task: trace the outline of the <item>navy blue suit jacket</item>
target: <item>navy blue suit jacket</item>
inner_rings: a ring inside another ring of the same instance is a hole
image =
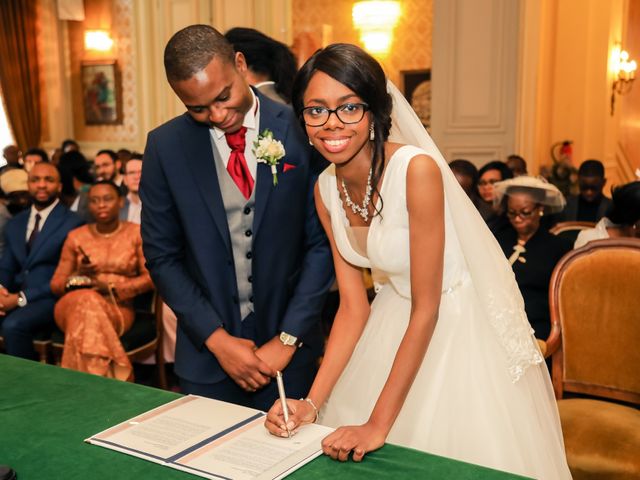
[[[147,266],[160,293],[179,318],[176,352],[176,370],[179,376],[196,383],[214,383],[227,377],[214,356],[204,345],[205,340],[221,325],[232,335],[241,337],[241,322],[231,242],[223,200],[217,178],[209,128],[184,114],[149,132],[145,151],[140,192],[143,206],[141,231]],[[298,337],[306,344],[297,351],[290,365],[313,361],[321,353],[322,343],[319,320],[326,293],[334,278],[330,249],[315,210],[313,192],[317,170],[311,168],[311,150],[298,122],[290,108],[276,103],[258,93],[260,103],[260,132],[267,128],[284,144],[286,155],[277,165],[278,185],[274,186],[270,167],[260,162],[257,167],[252,255],[252,279],[255,319],[257,327],[255,342],[259,347],[283,330]],[[284,163],[294,167],[283,171]]]
[[[0,260],[0,283],[11,292],[23,291],[28,302],[33,302],[45,298],[55,298],[50,288],[50,281],[58,264],[62,247],[69,231],[83,224],[83,220],[59,202],[49,214],[29,253],[27,253],[26,240],[27,226],[30,214],[30,208],[18,214],[7,223],[4,233],[5,237],[5,249]]]

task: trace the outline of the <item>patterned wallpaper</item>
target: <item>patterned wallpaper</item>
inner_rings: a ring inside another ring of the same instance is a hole
[[[80,68],[82,60],[94,60],[98,57],[88,55],[84,50],[84,40],[83,35],[85,27],[82,22],[70,22],[69,34],[72,71],[72,89],[75,139],[81,142],[99,142],[104,143],[104,147],[119,148],[124,144],[138,141],[138,106],[136,96],[136,71],[137,65],[134,30],[133,0],[112,0],[111,35],[114,42],[114,51],[107,57],[117,59],[122,86],[122,99],[123,123],[119,125],[111,125],[89,126],[85,125],[84,113],[82,103]],[[85,9],[90,8],[89,4],[85,2]],[[89,19],[90,11],[85,11]]]
[[[431,67],[432,23],[432,0],[401,0],[402,15],[395,30],[393,43],[389,56],[382,61],[388,76],[391,80],[400,86],[400,71],[409,70],[427,69]],[[322,42],[323,32],[323,26],[329,26],[330,36],[327,40],[331,43],[339,42],[354,43],[360,45],[358,31],[353,28],[351,12],[354,1],[348,0],[326,0],[322,3],[315,0],[293,0],[293,36],[294,40],[301,35],[312,35],[319,46]]]

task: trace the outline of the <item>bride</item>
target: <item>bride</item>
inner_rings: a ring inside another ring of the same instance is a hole
[[[503,253],[408,104],[391,84],[387,85],[382,67],[370,56],[354,45],[335,44],[317,52],[301,69],[294,84],[293,105],[305,125],[310,142],[332,165],[320,175],[315,192],[317,211],[331,243],[341,300],[321,366],[306,400],[286,400],[291,414],[285,426],[279,400],[267,415],[266,426],[272,434],[283,436],[313,420],[338,429],[322,441],[323,452],[335,459],[360,461],[366,453],[381,447],[385,441],[526,476],[548,479],[570,478],[556,406],[548,373],[525,315],[522,299]],[[372,269],[378,294],[370,307],[360,272],[363,267]]]

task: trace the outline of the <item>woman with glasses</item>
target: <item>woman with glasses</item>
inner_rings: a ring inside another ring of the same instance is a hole
[[[529,176],[521,176],[494,184],[495,197],[494,201],[497,205],[501,205],[509,221],[509,227],[497,233],[496,237],[504,253],[512,266],[516,279],[524,300],[527,316],[537,338],[545,340],[551,331],[548,297],[549,284],[552,272],[560,258],[571,249],[571,245],[566,239],[549,233],[547,229],[541,226],[541,221],[544,215],[561,211],[565,205],[565,198],[557,188],[543,179]]]
[[[324,453],[339,461],[359,461],[386,441],[535,478],[570,478],[564,454],[562,435],[549,376],[528,325],[513,276],[495,241],[411,107],[393,85],[387,84],[383,70],[373,58],[356,46],[337,43],[317,52],[304,65],[295,80],[292,103],[306,129],[310,143],[331,165],[320,175],[315,190],[316,209],[331,244],[340,296],[340,302],[320,369],[305,400],[287,400],[291,414],[286,425],[281,404],[276,401],[265,422],[272,435],[284,436],[315,420],[338,429],[321,441]],[[360,268],[371,268],[377,293],[372,305],[368,303]]]
[[[496,160],[488,163],[481,167],[478,173],[478,180],[477,184],[478,198],[476,205],[482,217],[489,228],[494,234],[506,227],[508,224],[499,205],[494,204],[494,185],[498,182],[508,179],[513,178],[513,173],[505,163],[501,161]]]

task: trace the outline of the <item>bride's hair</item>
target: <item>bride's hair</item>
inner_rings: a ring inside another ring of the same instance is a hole
[[[300,115],[304,106],[303,97],[307,87],[315,71],[321,71],[344,85],[354,92],[367,104],[372,115],[375,134],[372,163],[372,186],[379,196],[377,186],[382,175],[385,163],[384,144],[387,141],[391,127],[392,98],[387,91],[385,74],[380,64],[362,49],[354,45],[341,43],[336,43],[317,51],[301,68],[294,81],[292,93],[292,105],[296,113]],[[303,129],[305,123],[300,116]]]

